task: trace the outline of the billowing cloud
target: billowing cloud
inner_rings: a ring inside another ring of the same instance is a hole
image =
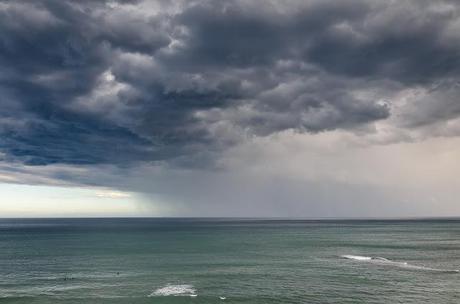
[[[139,166],[207,170],[227,167],[229,151],[262,139],[276,140],[278,134],[319,135],[340,132],[364,138],[355,145],[368,147],[419,141],[441,136],[454,137],[460,133],[460,107],[458,102],[460,63],[460,5],[455,1],[310,0],[306,1],[86,1],[0,1],[0,149],[3,168],[0,179],[8,182],[78,184],[123,187],[123,182],[101,180],[88,168],[101,168],[105,173],[117,171],[125,175]]]

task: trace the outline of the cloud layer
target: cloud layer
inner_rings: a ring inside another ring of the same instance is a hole
[[[133,166],[164,166],[203,170],[232,167],[233,150],[257,140],[276,140],[278,134],[319,135],[341,132],[362,138],[353,145],[371,147],[460,135],[460,14],[460,5],[455,1],[387,1],[367,0],[249,1],[241,0],[219,1],[83,1],[41,0],[37,1],[0,1],[0,153],[3,171],[15,176],[5,176],[4,181],[56,184],[71,183],[120,187],[124,182],[98,179],[96,173],[86,171],[93,166],[110,173],[116,171],[126,175]]]
[[[188,1],[184,3],[127,1],[4,1],[0,3],[0,97],[2,105],[0,112],[0,146],[7,158],[33,165],[57,163],[78,164],[109,164],[126,165],[133,162],[175,160],[180,164],[211,162],[213,153],[253,136],[264,136],[290,129],[306,132],[318,132],[339,129],[372,129],[372,123],[398,115],[405,119],[394,123],[399,129],[416,128],[457,118],[460,113],[457,106],[460,40],[459,6],[454,1],[350,1],[279,1],[259,3],[255,1]],[[423,94],[410,105],[399,105],[394,95],[405,90],[422,90]]]

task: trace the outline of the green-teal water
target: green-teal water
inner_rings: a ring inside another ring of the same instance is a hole
[[[4,219],[0,223],[0,303],[280,303],[460,303],[460,274],[455,270],[460,269],[460,220],[378,221],[335,221],[203,219]]]

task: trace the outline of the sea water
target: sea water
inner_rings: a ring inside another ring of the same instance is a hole
[[[0,303],[324,303],[460,303],[460,220],[455,220],[321,221],[299,220],[204,219],[6,219],[0,220]]]

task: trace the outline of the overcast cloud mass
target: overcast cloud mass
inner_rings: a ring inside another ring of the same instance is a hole
[[[307,0],[303,1],[164,1],[41,1],[0,1],[0,181],[12,183],[111,188],[115,191],[139,193],[166,210],[168,215],[269,216],[395,216],[460,215],[460,207],[455,198],[460,196],[457,157],[460,149],[460,4],[456,1]]]

